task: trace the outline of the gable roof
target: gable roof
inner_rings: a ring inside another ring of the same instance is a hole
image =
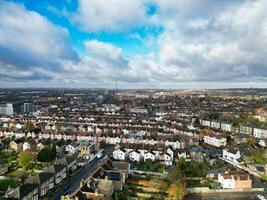
[[[38,184],[26,183],[22,185],[21,185],[19,189],[20,195],[20,199],[24,198],[26,196],[31,192],[38,188]]]
[[[49,172],[41,172],[39,175],[40,184],[41,184],[47,181],[54,176],[54,174]]]
[[[54,169],[56,174],[57,173],[61,171],[65,168],[65,165],[61,164],[54,164]]]

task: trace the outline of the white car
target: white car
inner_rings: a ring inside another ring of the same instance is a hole
[[[257,195],[258,199],[263,200],[267,200],[264,196],[260,195]]]
[[[101,152],[96,155],[96,156],[98,159],[102,157],[103,155],[103,153]]]

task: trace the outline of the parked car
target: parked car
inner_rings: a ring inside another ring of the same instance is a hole
[[[267,200],[264,196],[260,195],[257,195],[258,199],[263,200]]]
[[[103,154],[101,151],[100,153],[98,153],[96,157],[99,159],[100,158],[104,155]]]

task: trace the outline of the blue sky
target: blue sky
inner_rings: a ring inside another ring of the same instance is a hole
[[[113,44],[123,49],[123,52],[126,56],[131,54],[142,53],[147,53],[148,49],[144,47],[141,41],[137,40],[132,37],[133,34],[137,34],[144,38],[148,34],[156,36],[160,34],[162,27],[157,25],[153,26],[145,26],[135,27],[131,30],[127,30],[124,32],[112,32],[100,30],[97,32],[85,32],[81,30],[76,26],[66,17],[62,16],[63,12],[68,12],[69,15],[74,14],[77,10],[78,2],[77,0],[65,1],[61,0],[57,1],[52,0],[36,1],[28,0],[24,1],[18,0],[13,2],[15,2],[19,4],[23,4],[27,10],[31,10],[37,12],[43,16],[49,19],[52,23],[66,28],[69,32],[72,43],[72,47],[80,54],[84,54],[84,47],[83,42],[86,40],[98,39],[97,40]],[[152,3],[147,5],[146,10],[147,14],[151,15],[155,14],[156,6]],[[153,48],[151,46],[150,50]]]
[[[267,12],[267,2],[263,0],[223,0],[126,0],[55,0],[34,1],[30,0],[1,0],[0,5],[0,87],[113,87],[116,79],[120,88],[214,88],[237,87],[266,87],[267,68],[265,59],[267,55]]]

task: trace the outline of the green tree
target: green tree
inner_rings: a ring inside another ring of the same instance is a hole
[[[45,147],[41,150],[39,151],[37,156],[37,160],[41,162],[50,162],[54,160],[56,156],[56,154],[57,154],[55,145],[51,146],[53,147],[46,146],[48,147]]]
[[[19,153],[18,158],[18,165],[26,170],[28,170],[32,165],[33,167],[33,165],[35,161],[35,154],[31,152],[27,151],[23,151]]]

